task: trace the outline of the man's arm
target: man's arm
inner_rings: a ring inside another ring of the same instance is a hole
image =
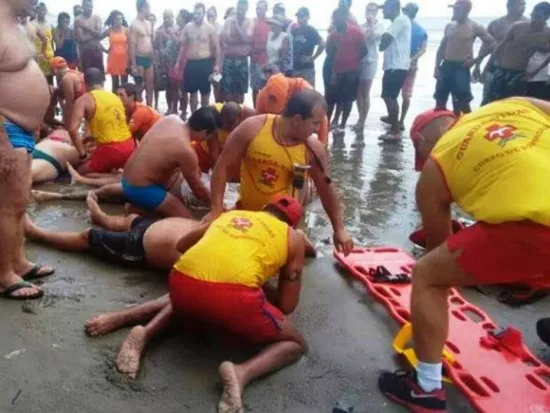
[[[434,72],[434,76],[437,80],[439,78],[440,68],[443,61],[445,57],[445,54],[447,46],[448,39],[447,36],[447,31],[449,27],[449,25],[447,25],[444,32],[444,36],[440,44],[436,54],[436,59]]]
[[[492,65],[498,58],[509,42],[513,41],[515,37],[516,31],[516,27],[514,24],[510,29],[506,35],[505,39],[500,43],[497,46],[492,52],[490,59],[485,67],[483,72],[482,77],[486,74],[488,70]]]
[[[285,266],[281,268],[279,275],[277,301],[275,304],[285,315],[291,314],[296,308],[299,301],[301,289],[301,281],[305,258],[305,247],[303,238],[294,230],[289,228],[289,254],[287,262]]]
[[[395,19],[392,23],[386,32],[382,35],[379,50],[382,51],[386,50],[395,39],[400,32],[406,28],[402,20]]]
[[[428,41],[427,36],[426,38],[423,42],[420,49],[417,53],[417,54],[412,57],[411,60],[414,61],[418,61],[427,51]]]
[[[489,24],[487,31],[492,38],[496,40],[495,32],[496,34],[496,25],[495,21],[494,21]],[[482,45],[480,49],[479,54],[486,54],[486,56],[490,55],[493,51],[488,50],[488,46],[484,43],[482,43]],[[480,75],[481,71],[481,65],[483,61],[483,59],[481,59],[475,66],[474,73],[477,75],[475,76]]]
[[[155,33],[153,43],[154,59],[156,62],[158,66],[163,66],[164,56],[163,40],[163,35],[162,30],[158,29]]]
[[[471,62],[470,61],[469,67],[480,64],[487,55],[491,54],[495,50],[496,42],[494,39],[482,25],[476,24],[477,28],[477,36],[482,40],[484,47],[481,48],[478,54],[478,57]]]
[[[357,37],[358,47],[360,51],[360,56],[362,60],[368,54],[368,50],[366,40],[364,35],[358,28],[357,30]]]
[[[211,223],[201,223],[199,226],[193,229],[185,235],[178,241],[176,245],[176,249],[183,254],[184,254],[199,241],[200,241],[208,229]]]
[[[77,150],[81,158],[84,158],[86,154],[86,151],[83,144],[79,134],[79,129],[83,118],[85,118],[86,110],[88,106],[92,107],[94,104],[93,100],[90,94],[87,93],[78,99],[76,101],[73,108],[68,126],[68,130],[73,144]]]
[[[239,125],[230,135],[216,164],[213,171],[211,181],[211,196],[212,200],[211,211],[211,217],[218,217],[223,211],[223,203],[226,185],[233,173],[241,164],[244,158],[249,144],[254,138],[256,134],[260,129],[259,122],[263,125],[266,118],[257,116],[246,120]]]
[[[63,93],[64,102],[63,113],[63,122],[65,126],[69,131],[70,128],[69,123],[71,119],[74,106],[75,102],[75,96],[74,85],[72,81],[66,80],[62,80],[61,84],[61,88]]]
[[[215,61],[214,64],[214,72],[219,74],[220,68],[221,56],[221,52],[220,41],[217,33],[214,27],[212,26],[211,32],[210,36],[211,48],[213,52]]]
[[[175,66],[177,68],[181,67],[180,66],[180,62],[182,62],[187,48],[188,40],[187,29],[187,25],[183,30],[181,36],[181,43],[180,48]]]
[[[435,161],[429,158],[420,176],[416,189],[416,195],[417,205],[422,219],[422,223],[426,236],[426,246],[428,251],[432,250],[440,245],[452,234],[451,225],[451,206],[452,200],[451,195],[448,190],[441,172]]]
[[[329,177],[330,169],[325,150],[322,143],[315,136],[308,138],[308,147],[312,153],[310,155],[311,175],[320,197],[323,207],[330,219],[334,233],[334,242],[337,250],[343,252],[346,256],[350,254],[354,245],[345,228],[339,200],[334,186]]]
[[[201,174],[199,166],[198,156],[191,146],[190,144],[189,147],[186,151],[185,156],[181,156],[179,167],[183,175],[194,195],[200,200],[207,203],[211,202],[210,192],[201,179]]]
[[[136,61],[136,57],[137,43],[138,37],[135,31],[135,28],[133,22],[132,24],[129,31],[129,39],[128,44],[129,48],[128,48],[130,64],[131,64],[132,73],[135,74],[137,68]]]
[[[386,32],[387,33],[382,34],[381,38],[380,43],[379,49],[381,52],[386,50],[394,40],[394,37],[390,34]]]

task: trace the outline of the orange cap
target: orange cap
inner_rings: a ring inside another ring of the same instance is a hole
[[[63,57],[57,56],[51,60],[50,64],[52,68],[52,69],[56,70],[66,68],[68,67],[66,60]]]
[[[270,78],[265,88],[267,103],[267,113],[274,114],[282,114],[288,102],[289,96],[289,79],[282,74],[276,74]]]

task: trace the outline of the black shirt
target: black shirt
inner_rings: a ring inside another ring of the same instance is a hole
[[[303,64],[300,59],[301,56],[312,56],[316,46],[321,42],[321,37],[316,29],[311,26],[303,26],[295,25],[291,31],[293,39],[294,59],[294,69],[298,70],[311,69],[315,67],[313,62]]]

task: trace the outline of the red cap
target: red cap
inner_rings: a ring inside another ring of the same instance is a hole
[[[421,137],[421,133],[424,128],[431,122],[441,117],[451,117],[456,119],[456,115],[452,112],[445,110],[437,110],[433,109],[420,114],[416,117],[414,122],[411,128],[410,134],[415,150],[415,171],[421,171],[424,165],[425,161],[420,158],[418,151],[418,144]]]
[[[296,227],[299,223],[302,217],[303,213],[303,209],[301,204],[294,198],[290,196],[286,195],[276,195],[269,203],[269,204],[281,211],[287,218],[292,227]]]

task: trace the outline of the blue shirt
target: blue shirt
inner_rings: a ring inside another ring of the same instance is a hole
[[[427,40],[428,36],[426,32],[419,24],[412,20],[411,46],[411,57],[415,56],[419,52],[421,48],[423,43]]]

